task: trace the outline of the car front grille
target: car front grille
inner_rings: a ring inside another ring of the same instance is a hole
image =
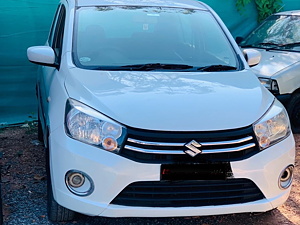
[[[256,140],[254,136],[252,126],[249,127],[238,129],[222,131],[198,132],[176,132],[152,131],[128,128],[128,137],[126,142],[120,153],[122,156],[138,162],[152,163],[201,162],[230,161],[234,161],[246,159],[259,152]],[[196,146],[196,151],[202,151],[198,154],[193,156],[194,149],[190,155],[191,150],[185,145],[192,144],[192,148]]]
[[[217,180],[195,181],[158,181],[136,182],[131,184],[124,189],[111,203],[117,205],[143,207],[189,207],[204,206],[237,204],[255,201],[265,198],[264,196],[255,184],[251,180],[245,179],[228,179],[226,180]]]

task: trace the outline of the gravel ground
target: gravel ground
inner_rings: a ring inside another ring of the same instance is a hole
[[[37,140],[36,126],[29,126],[0,129],[0,151],[2,170],[2,183],[4,218],[4,224],[15,225],[34,225],[55,224],[72,225],[76,224],[81,225],[89,225],[108,224],[112,225],[127,224],[133,225],[138,224],[154,224],[158,225],[162,224],[201,225],[209,225],[222,224],[226,225],[243,224],[256,224],[275,225],[279,224],[294,225],[300,225],[300,173],[299,169],[300,153],[300,135],[294,135],[297,142],[297,153],[295,177],[291,195],[289,199],[285,204],[270,212],[254,214],[247,213],[204,217],[168,218],[108,218],[90,217],[82,215],[78,215],[75,221],[66,223],[53,223],[48,221],[46,209],[46,177],[44,155],[44,148]]]

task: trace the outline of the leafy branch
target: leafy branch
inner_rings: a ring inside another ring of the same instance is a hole
[[[258,17],[257,19],[259,23],[272,14],[278,12],[282,9],[282,0],[236,0],[236,4],[237,10],[241,13],[243,13],[245,10],[245,6],[251,2],[254,1],[258,12]]]

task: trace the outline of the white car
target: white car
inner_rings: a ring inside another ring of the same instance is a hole
[[[252,68],[254,72],[259,78],[262,83],[285,105],[289,114],[294,133],[300,133],[300,10],[294,11],[281,12],[273,15],[268,18],[257,28],[248,35],[243,42],[240,43],[242,48],[253,48],[258,50],[262,56],[261,62]]]
[[[246,60],[224,24],[211,8],[199,1],[187,0],[164,1],[150,0],[145,1],[127,0],[61,0],[46,45],[30,47],[27,53],[30,61],[40,65],[37,81],[37,93],[39,105],[39,138],[44,140],[48,156],[48,216],[53,221],[71,220],[76,212],[92,216],[113,217],[154,217],[197,216],[249,212],[265,212],[283,204],[289,196],[293,175],[295,152],[295,144],[286,110],[278,100],[262,85],[249,67],[258,64],[260,56],[256,50],[245,50]]]

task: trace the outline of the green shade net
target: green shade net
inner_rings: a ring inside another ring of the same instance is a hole
[[[26,51],[28,47],[36,45],[43,45],[47,38],[52,19],[59,1],[57,0],[0,0],[0,22],[1,26],[0,33],[0,127],[37,119],[37,104],[35,94],[35,85],[37,66],[27,61]],[[248,4],[242,14],[236,11],[235,0],[204,0],[202,1],[211,6],[219,15],[234,36],[244,36],[252,30],[257,24],[257,14],[254,2]],[[300,0],[283,0],[284,6],[284,10],[300,9]]]
[[[27,59],[26,51],[29,46],[36,45],[43,45],[47,37],[49,29],[58,1],[54,0],[2,0],[0,4],[0,21],[1,25],[0,34],[0,126],[22,122],[36,118],[37,105],[35,95],[35,83],[37,67],[29,62]]]

